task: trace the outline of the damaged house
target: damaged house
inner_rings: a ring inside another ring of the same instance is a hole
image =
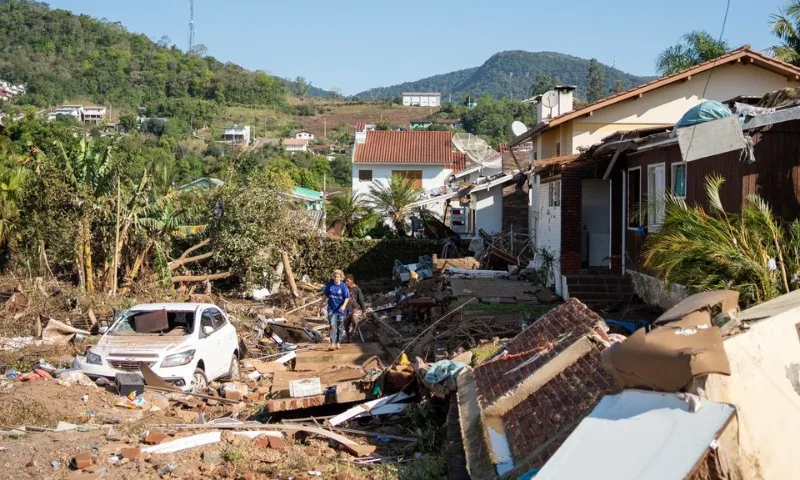
[[[606,326],[601,318],[575,298],[546,314],[511,341],[500,355],[472,369],[464,368],[458,378],[458,406],[460,423],[469,474],[473,479],[514,478],[544,465],[580,422],[598,403],[603,396],[618,391],[613,378],[601,365],[601,354],[607,346]]]
[[[702,178],[712,171],[727,177],[728,204],[735,203],[754,191],[743,189],[742,178],[754,183],[758,161],[740,171],[739,152],[697,160],[688,169],[684,166],[677,139],[667,134],[686,112],[707,100],[722,101],[758,97],[783,88],[800,86],[800,68],[754,51],[745,46],[721,57],[577,109],[548,118],[511,142],[511,147],[533,140],[533,172],[530,178],[530,233],[536,245],[552,252],[558,260],[555,266],[555,289],[562,297],[577,296],[587,302],[619,302],[629,298],[635,287],[627,273],[634,270],[644,226],[634,219],[630,209],[649,198],[674,189],[673,179],[677,179],[678,192],[684,190],[688,200],[702,191]],[[790,159],[791,151],[766,153],[780,135],[790,133],[782,128],[761,136],[765,142],[760,149],[755,138],[755,156]],[[654,210],[647,221],[657,225],[659,212]],[[640,138],[658,134],[648,145],[639,142]],[[752,118],[749,129],[765,120]],[[587,153],[597,143],[606,144]],[[667,150],[674,156],[667,160]]]

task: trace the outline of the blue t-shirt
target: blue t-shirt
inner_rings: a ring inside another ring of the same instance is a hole
[[[337,285],[330,281],[326,286],[323,292],[324,295],[328,297],[328,313],[338,313],[345,300],[349,298],[349,291],[347,285],[343,282]]]

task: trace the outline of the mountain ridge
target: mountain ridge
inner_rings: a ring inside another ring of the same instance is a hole
[[[408,91],[432,91],[441,93],[443,98],[450,95],[459,96],[467,94],[477,97],[487,94],[495,98],[505,97],[520,99],[528,97],[529,90],[539,73],[544,73],[564,84],[574,85],[578,87],[576,96],[584,99],[588,80],[588,67],[590,60],[562,53],[548,51],[532,52],[521,50],[509,50],[496,53],[479,66],[426,77],[418,80],[405,82],[386,87],[377,87],[360,92],[353,96],[366,100],[374,100],[394,98]],[[645,83],[655,77],[633,75],[601,63],[607,89],[611,93],[618,79],[625,89]]]

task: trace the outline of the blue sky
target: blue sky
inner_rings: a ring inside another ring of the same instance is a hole
[[[385,86],[479,65],[496,52],[505,50],[556,51],[587,58],[595,57],[626,72],[641,75],[654,75],[654,59],[663,48],[677,41],[682,33],[701,28],[719,36],[726,0],[672,0],[666,3],[647,0],[572,0],[568,2],[529,0],[490,1],[486,0],[407,0],[403,2],[339,0],[284,1],[280,0],[196,0],[195,22],[198,42],[207,46],[210,54],[222,60],[289,78],[301,75],[320,88],[339,88],[348,95],[379,86]],[[123,23],[128,30],[143,33],[157,41],[164,34],[183,50],[188,44],[188,0],[49,0],[51,6]],[[783,0],[733,0],[724,38],[734,47],[747,43],[761,51],[774,44],[768,24],[770,14],[777,12]]]

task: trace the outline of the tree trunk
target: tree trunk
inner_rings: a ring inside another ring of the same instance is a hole
[[[286,250],[282,250],[282,261],[286,275],[292,294],[295,298],[299,298],[299,294],[295,280],[292,270],[288,253]]]
[[[92,293],[95,291],[94,286],[94,280],[92,259],[91,238],[91,218],[84,218],[83,225],[83,243],[82,248],[84,269],[85,287],[86,292]]]
[[[194,275],[172,277],[172,283],[195,282],[199,282],[219,280],[228,278],[232,276],[232,272],[229,271],[220,273],[205,275],[200,275],[192,276]]]
[[[193,252],[205,246],[209,246],[211,242],[210,239],[206,239],[184,251],[182,255],[177,259],[169,262],[168,266],[171,272],[184,265],[207,259],[213,257],[214,251],[194,256],[188,256]]]
[[[147,255],[154,244],[154,240],[150,239],[143,250],[138,254],[130,271],[124,280],[123,288],[120,291],[120,295],[124,296],[129,290],[137,276],[142,265]]]

